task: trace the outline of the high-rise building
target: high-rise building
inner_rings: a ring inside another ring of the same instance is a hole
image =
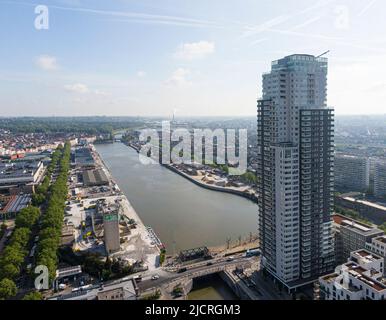
[[[350,191],[366,192],[369,188],[370,166],[369,159],[365,157],[351,156],[353,155],[335,154],[335,168],[334,172],[335,176],[335,189],[345,191],[345,192]]]
[[[120,237],[119,220],[120,218],[119,213],[120,207],[116,204],[107,206],[101,205],[98,210],[101,212],[103,216],[104,238],[104,242],[106,251],[108,255],[116,252],[120,250]]]
[[[334,249],[331,214],[333,210],[333,159],[334,155],[333,144],[333,110],[326,107],[327,75],[327,59],[309,55],[295,54],[273,62],[271,71],[263,76],[263,95],[257,106],[258,154],[258,167],[257,174],[260,182],[258,187],[259,205],[259,233],[263,267],[287,287],[289,291],[316,280],[322,274],[334,269]]]
[[[385,199],[386,197],[386,161],[379,160],[375,163],[374,170],[374,193],[375,197]]]

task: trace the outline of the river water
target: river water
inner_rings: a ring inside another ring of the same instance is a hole
[[[132,149],[121,143],[96,145],[97,150],[121,189],[125,194],[145,225],[152,227],[166,247],[169,254],[176,253],[180,250],[205,246],[216,246],[225,244],[229,236],[235,242],[240,235],[244,238],[248,237],[250,232],[256,235],[258,226],[257,205],[247,199],[235,195],[208,190],[198,186],[158,164],[148,165],[141,164],[137,153]]]

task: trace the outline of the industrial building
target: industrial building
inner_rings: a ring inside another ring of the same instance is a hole
[[[27,194],[19,194],[21,195],[1,196],[0,197],[0,220],[15,218],[16,214],[29,205],[30,205],[31,201],[31,195]]]
[[[335,177],[335,189],[339,191],[347,192],[352,191],[365,192],[369,189],[370,169],[370,163],[368,158],[348,155],[340,154],[335,154],[335,165],[334,169]]]
[[[295,54],[273,62],[269,73],[263,74],[263,97],[258,101],[257,112],[258,150],[257,165],[259,208],[259,237],[262,253],[262,267],[291,291],[317,280],[321,274],[331,272],[334,267],[334,250],[331,215],[333,208],[334,179],[333,174],[334,148],[334,113],[332,109],[327,108],[327,73],[328,63],[326,58],[302,54]]]
[[[362,249],[351,253],[350,258],[348,262],[337,267],[334,273],[319,278],[321,298],[325,300],[386,300],[386,282],[383,277],[384,269],[384,259],[366,250]]]
[[[109,185],[109,181],[106,175],[103,170],[99,169],[97,170],[88,170],[84,171],[82,175],[83,177],[83,182],[84,186],[90,187],[95,186],[100,186]]]
[[[341,215],[336,214],[332,216],[333,220],[333,226],[335,242],[335,258],[336,264],[340,264],[345,262],[350,257],[350,253],[357,250],[362,249],[366,247],[366,243],[371,243],[372,239],[379,236],[383,235],[385,233],[383,231],[377,228],[360,222]]]
[[[97,207],[98,214],[103,216],[103,223],[104,241],[106,252],[109,255],[116,252],[120,250],[120,231],[119,227],[120,213],[120,204],[110,204],[108,205],[104,203],[99,203]]]
[[[21,192],[32,193],[34,190],[34,186],[38,184],[43,177],[44,173],[44,166],[42,161],[15,161],[13,162],[0,162],[0,192],[4,193],[13,194],[17,194]]]
[[[72,162],[75,167],[80,168],[95,168],[95,161],[92,154],[91,149],[87,147],[81,147],[83,148],[79,148],[75,149],[71,156],[72,156]]]

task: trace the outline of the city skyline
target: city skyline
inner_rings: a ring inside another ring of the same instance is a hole
[[[364,104],[369,115],[383,113],[381,102],[385,99],[382,61],[386,53],[385,40],[382,34],[384,23],[381,15],[385,4],[378,1],[342,1],[326,0],[310,4],[305,1],[290,1],[279,5],[253,1],[233,2],[224,5],[219,1],[195,3],[191,7],[188,2],[164,1],[162,6],[151,1],[136,3],[129,1],[115,1],[109,4],[101,1],[73,0],[55,0],[44,3],[33,1],[0,1],[1,34],[7,40],[5,48],[0,55],[0,103],[5,107],[2,115],[71,116],[101,115],[122,116],[220,116],[255,116],[255,103],[261,91],[261,74],[268,71],[267,62],[294,53],[306,53],[318,55],[330,49],[329,87],[328,104],[334,106],[336,114],[364,114]],[[37,15],[34,8],[39,5],[46,5],[49,11],[48,30],[38,30],[33,26]]]

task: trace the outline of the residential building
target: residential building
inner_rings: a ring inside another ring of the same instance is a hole
[[[332,271],[334,267],[334,249],[331,214],[333,210],[333,192],[334,184],[333,175],[334,147],[333,110],[326,107],[327,87],[327,59],[309,55],[295,54],[273,62],[271,71],[263,76],[263,97],[258,102],[257,110],[258,150],[257,175],[261,182],[258,186],[259,206],[259,234],[262,251],[262,265],[270,274],[286,286],[289,291],[317,280],[320,275]]]
[[[369,251],[384,258],[385,264],[386,262],[386,235],[381,235],[383,236],[380,236],[372,238],[370,243],[366,243],[366,244],[365,248]],[[386,275],[385,271],[384,269],[384,274]]]
[[[370,167],[370,163],[368,158],[349,155],[339,154],[335,154],[335,164],[334,168],[335,180],[335,189],[345,191],[343,192],[352,191],[365,192],[369,189]]]
[[[348,262],[337,267],[334,273],[319,278],[321,298],[325,300],[385,300],[386,296],[386,282],[383,277],[384,269],[384,259],[368,251],[363,249],[352,252]]]
[[[370,243],[372,239],[379,236],[384,234],[383,231],[373,226],[368,225],[363,223],[339,214],[335,214],[333,217],[333,226],[335,241],[335,252],[336,264],[341,264],[347,261],[350,256],[350,253],[357,250],[366,248],[366,243]]]
[[[385,161],[380,160],[375,163],[374,168],[374,196],[381,199],[386,199],[386,161]]]

